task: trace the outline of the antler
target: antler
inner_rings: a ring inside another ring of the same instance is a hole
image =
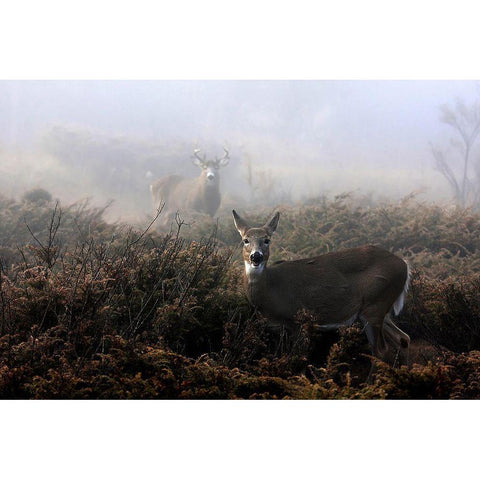
[[[200,149],[194,149],[194,155],[195,159],[193,161],[194,164],[197,165],[204,165],[205,163],[206,157],[205,153],[202,159],[199,155]]]
[[[220,167],[226,166],[228,164],[229,160],[229,154],[228,150],[224,147],[225,154],[224,154],[223,158],[220,159],[216,158],[215,163]]]

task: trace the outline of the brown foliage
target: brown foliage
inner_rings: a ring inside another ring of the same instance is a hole
[[[103,222],[101,212],[84,207],[63,210],[43,194],[41,202],[25,204],[2,200],[0,211],[1,240],[0,299],[0,398],[279,398],[480,398],[480,254],[480,214],[467,210],[447,210],[406,199],[398,204],[365,205],[347,196],[330,201],[322,198],[301,207],[284,207],[274,254],[278,258],[297,258],[367,243],[379,243],[409,260],[413,274],[405,309],[396,321],[412,338],[411,366],[398,368],[377,362],[370,383],[366,383],[372,360],[363,330],[357,325],[328,335],[315,331],[315,319],[307,312],[298,312],[296,332],[270,332],[264,319],[247,304],[242,288],[237,236],[229,219],[219,223],[217,232],[199,224],[187,232],[196,240],[186,240],[181,234],[161,235]],[[203,237],[194,231],[203,228]],[[259,212],[259,223],[266,216]]]

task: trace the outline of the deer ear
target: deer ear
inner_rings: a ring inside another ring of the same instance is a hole
[[[237,214],[235,210],[232,210],[234,221],[235,226],[242,237],[249,228],[249,227],[245,221]]]
[[[269,235],[273,234],[277,228],[280,214],[281,213],[277,212],[275,214],[267,224],[265,224],[264,228],[267,230]]]

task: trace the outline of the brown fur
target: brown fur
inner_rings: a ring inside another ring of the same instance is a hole
[[[334,329],[358,318],[364,322],[374,355],[382,359],[393,361],[397,359],[399,352],[405,361],[408,351],[409,337],[394,324],[389,315],[393,305],[404,293],[408,284],[408,266],[402,259],[379,247],[368,245],[301,260],[277,262],[267,267],[270,238],[276,228],[278,221],[278,214],[262,228],[252,228],[234,211],[235,224],[244,241],[243,256],[246,267],[244,282],[247,298],[255,306],[268,318],[272,326],[284,325],[292,328],[294,315],[303,308],[317,315],[319,329]],[[255,251],[263,255],[262,266],[253,269],[251,256]]]
[[[165,203],[164,209],[158,222],[159,226],[168,227],[174,219],[177,212],[182,216],[192,212],[196,212],[208,215],[213,218],[221,202],[221,195],[219,187],[220,177],[218,171],[221,167],[227,164],[228,156],[227,150],[226,155],[222,160],[217,159],[213,161],[205,161],[205,158],[201,159],[197,156],[196,165],[202,168],[200,176],[194,179],[187,178],[177,175],[170,175],[159,179],[150,186],[152,196],[153,204],[155,211]],[[209,172],[213,172],[214,177],[213,181],[207,178]]]

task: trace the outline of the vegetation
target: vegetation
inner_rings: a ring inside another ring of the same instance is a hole
[[[394,368],[376,360],[371,382],[366,381],[372,360],[366,339],[358,324],[328,335],[316,333],[313,318],[308,312],[298,312],[298,332],[290,337],[269,332],[265,320],[247,304],[242,288],[242,269],[238,239],[229,212],[222,211],[217,225],[199,222],[191,226],[181,225],[168,235],[156,233],[153,228],[135,229],[126,225],[106,223],[103,218],[104,209],[92,208],[87,201],[64,208],[45,191],[27,193],[19,202],[0,197],[0,398],[77,398],[262,399],[480,398],[480,215],[472,210],[459,207],[448,209],[421,203],[412,196],[399,202],[373,205],[348,195],[314,199],[301,206],[282,206],[280,225],[274,239],[273,260],[298,258],[368,243],[377,243],[407,259],[413,269],[412,283],[405,308],[396,323],[412,337],[411,361],[409,367]],[[256,211],[246,217],[261,224],[271,211]]]

